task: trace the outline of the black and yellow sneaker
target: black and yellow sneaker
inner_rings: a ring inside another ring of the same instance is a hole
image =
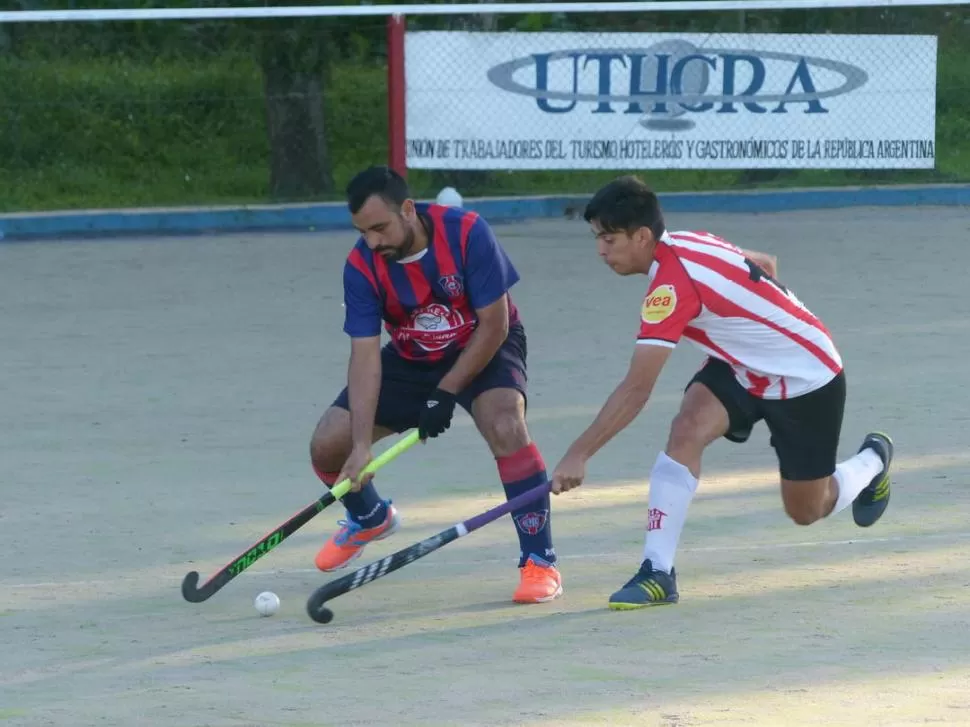
[[[872,449],[883,462],[883,468],[873,479],[869,485],[861,491],[854,501],[852,506],[854,522],[861,527],[868,527],[874,524],[882,515],[889,503],[891,486],[890,472],[894,451],[894,444],[888,435],[874,431],[866,436],[860,448],[860,452],[867,448]]]
[[[609,608],[613,610],[631,610],[656,605],[676,603],[679,597],[676,585],[676,576],[674,568],[668,573],[654,569],[650,560],[645,559],[636,575],[632,578],[619,590],[611,595],[609,601]]]

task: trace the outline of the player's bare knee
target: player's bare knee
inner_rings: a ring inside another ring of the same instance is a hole
[[[498,457],[511,455],[528,445],[530,441],[525,421],[520,411],[513,409],[497,411],[481,422],[479,427],[493,454]]]
[[[826,505],[824,489],[817,487],[810,483],[794,483],[783,485],[783,500],[785,512],[795,524],[804,526],[811,525],[826,516]]]
[[[807,526],[812,524],[821,518],[817,508],[800,504],[793,504],[785,503],[785,512],[796,525]]]
[[[350,413],[338,407],[331,407],[321,418],[312,435],[310,443],[310,456],[313,467],[319,472],[335,472],[340,470],[349,454],[351,444],[350,423]]]
[[[675,417],[671,425],[666,451],[669,456],[677,461],[682,462],[699,458],[710,439],[705,434],[708,428],[702,416],[692,411],[681,411]]]
[[[521,393],[511,388],[498,388],[486,391],[475,399],[472,405],[472,414],[477,427],[489,446],[494,456],[499,457],[511,455],[530,444],[530,440],[525,419],[524,399]]]

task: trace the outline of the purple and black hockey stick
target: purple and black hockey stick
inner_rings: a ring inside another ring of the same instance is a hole
[[[539,498],[551,490],[551,482],[546,482],[485,512],[450,527],[437,534],[321,586],[314,591],[307,603],[307,612],[311,619],[323,625],[333,620],[333,612],[326,606],[326,602],[395,571],[424,556]]]

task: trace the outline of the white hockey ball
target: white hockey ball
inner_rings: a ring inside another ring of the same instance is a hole
[[[254,605],[258,613],[262,616],[270,616],[276,613],[280,606],[280,598],[273,592],[266,591],[259,594],[255,600]]]

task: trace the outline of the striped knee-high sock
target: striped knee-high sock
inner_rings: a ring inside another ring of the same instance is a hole
[[[530,555],[549,563],[555,563],[557,558],[552,542],[551,523],[550,496],[546,495],[512,512],[521,548],[519,567],[523,567]],[[507,499],[511,499],[545,482],[547,477],[544,461],[537,446],[533,443],[508,456],[497,458],[497,465]]]

